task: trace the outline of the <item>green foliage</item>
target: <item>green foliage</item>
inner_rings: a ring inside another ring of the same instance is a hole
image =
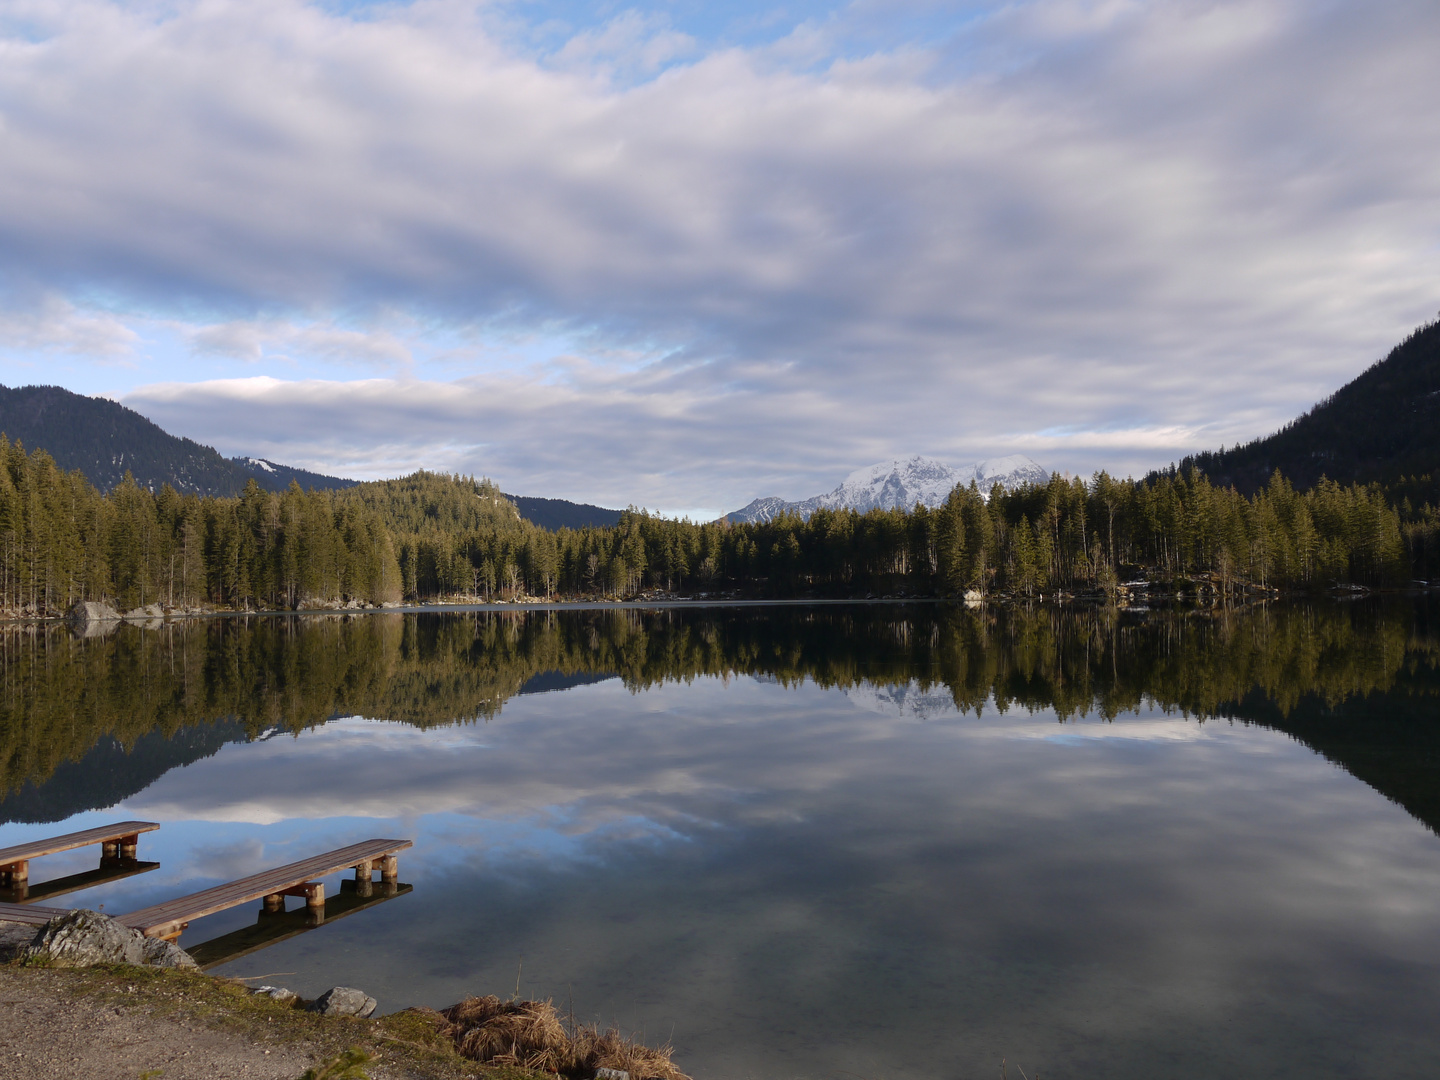
[[[43,450],[29,454],[0,435],[0,609],[25,616],[58,613],[80,600],[112,600],[122,611],[157,603],[169,608],[209,605],[249,611],[395,602],[405,598],[627,597],[647,591],[726,591],[750,595],[846,597],[877,593],[958,596],[973,590],[1030,597],[1058,591],[1106,591],[1136,574],[1177,584],[1201,579],[1220,598],[1253,586],[1316,589],[1343,582],[1383,586],[1440,575],[1440,518],[1430,505],[1392,507],[1386,488],[1322,482],[1300,493],[1277,472],[1252,497],[1213,484],[1197,470],[1138,483],[1098,474],[1089,482],[1059,477],[1012,491],[957,488],[937,510],[820,510],[807,521],[788,514],[766,523],[694,524],[626,510],[615,527],[547,530],[525,521],[490,481],[426,473],[334,491],[266,491],[253,481],[236,498],[203,498],[164,486],[156,494],[127,476],[104,496],[78,473],[64,473]]]

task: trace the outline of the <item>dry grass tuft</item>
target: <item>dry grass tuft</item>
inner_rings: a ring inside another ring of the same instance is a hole
[[[440,1012],[439,1032],[453,1041],[460,1055],[485,1064],[518,1066],[580,1080],[589,1080],[601,1066],[628,1072],[632,1080],[691,1080],[672,1063],[670,1046],[648,1047],[611,1029],[602,1032],[595,1025],[577,1025],[567,1032],[550,1001],[504,1000],[494,996],[472,997]]]

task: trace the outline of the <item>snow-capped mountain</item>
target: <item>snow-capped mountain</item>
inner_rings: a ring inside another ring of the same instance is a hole
[[[918,503],[931,507],[939,507],[957,484],[968,485],[973,479],[985,494],[996,482],[1008,489],[1027,483],[1046,483],[1051,474],[1025,455],[1013,455],[984,461],[959,469],[917,455],[907,460],[885,461],[853,472],[832,492],[793,502],[774,497],[759,498],[724,519],[734,523],[768,521],[785,512],[796,513],[805,519],[822,507],[832,509],[848,508],[863,513],[873,509],[911,509]]]

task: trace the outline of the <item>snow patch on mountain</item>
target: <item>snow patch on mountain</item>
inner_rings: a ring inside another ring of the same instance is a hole
[[[1026,483],[1047,483],[1051,474],[1025,455],[1012,455],[986,460],[960,469],[917,455],[906,460],[884,461],[852,472],[834,491],[799,501],[787,501],[774,496],[757,499],[723,519],[734,523],[769,521],[783,513],[795,513],[806,519],[819,509],[852,509],[861,513],[876,509],[911,509],[918,503],[930,507],[940,506],[956,485],[967,485],[973,480],[985,495],[997,483],[1008,490]]]

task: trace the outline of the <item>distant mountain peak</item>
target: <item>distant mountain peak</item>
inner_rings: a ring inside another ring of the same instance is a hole
[[[759,498],[723,519],[733,523],[769,521],[783,513],[795,513],[806,519],[818,509],[852,509],[862,513],[875,509],[912,509],[917,503],[930,507],[940,506],[956,485],[967,485],[973,480],[986,494],[996,482],[1009,489],[1027,483],[1046,483],[1050,473],[1027,456],[1017,454],[991,459],[958,469],[921,455],[884,461],[853,471],[831,492],[794,502],[774,497]]]

